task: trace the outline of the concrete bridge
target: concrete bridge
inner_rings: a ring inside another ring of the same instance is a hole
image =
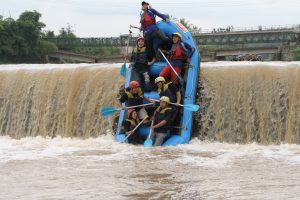
[[[89,63],[93,63],[97,62],[97,60],[95,56],[88,55],[75,53],[72,52],[59,50],[59,51],[51,53],[47,55],[47,59],[48,61],[54,58],[56,61],[60,63],[64,59],[76,61]]]
[[[274,56],[275,60],[283,58],[286,53],[288,54],[291,52],[284,52],[284,49],[294,49],[292,47],[300,44],[300,25],[293,25],[292,26],[264,27],[240,29],[235,29],[235,31],[225,32],[227,31],[215,32],[216,31],[205,32],[194,36],[194,38],[199,47],[201,53],[202,61],[217,60],[222,60],[229,56],[235,56],[241,54],[268,54]],[[56,44],[61,49],[68,49],[79,46],[88,47],[109,47],[113,46],[123,49],[126,47],[128,38],[125,36],[104,38],[82,38],[66,39],[62,38],[48,39]],[[129,45],[134,47],[136,38],[132,38]]]

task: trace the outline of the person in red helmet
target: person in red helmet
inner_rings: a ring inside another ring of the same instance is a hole
[[[128,118],[123,121],[121,129],[121,132],[125,133],[126,136],[130,135],[128,138],[129,143],[137,144],[137,143],[141,142],[141,138],[140,138],[138,133],[139,129],[137,128],[132,134],[131,132],[140,122],[140,118],[139,120],[138,115],[135,109],[129,109],[127,112]]]
[[[145,98],[143,92],[141,89],[139,82],[135,81],[131,81],[128,88],[126,88],[124,93],[119,99],[120,103],[125,103],[126,106],[124,108],[121,104],[122,109],[127,109],[127,107],[142,105],[144,99],[149,102],[154,103],[154,101],[146,97]],[[136,108],[138,115],[139,119],[143,119],[148,118],[148,115],[144,107],[140,107]],[[144,124],[148,122],[148,120],[146,120],[143,122]]]
[[[172,66],[176,72],[180,75],[184,64],[185,62],[189,63],[189,60],[193,53],[194,53],[195,49],[190,46],[190,45],[184,42],[182,42],[182,37],[180,33],[176,32],[172,34],[173,45],[170,51],[162,51],[169,55],[169,60]],[[161,72],[159,76],[165,77],[166,81],[170,76],[172,82],[178,84],[178,79],[176,75],[169,65],[167,65]]]
[[[168,23],[170,22],[168,15],[165,15],[160,13],[154,9],[150,7],[149,3],[148,3],[144,1],[142,3],[142,9],[143,13],[141,14],[140,25],[141,23],[141,28],[140,28],[143,32],[144,38],[145,36],[145,41],[147,49],[147,55],[150,60],[151,60],[156,57],[155,53],[157,49],[153,49],[153,42],[155,38],[161,39],[162,40],[162,44],[170,44],[170,47],[172,42],[171,41],[163,32],[159,30],[156,24],[156,16],[160,17]]]
[[[155,58],[153,58],[151,62],[148,62],[148,59],[146,53],[145,40],[143,37],[139,37],[136,43],[137,43],[136,47],[132,50],[131,60],[133,67],[132,69],[131,80],[139,81],[141,83],[141,87],[143,91],[151,91],[153,87],[153,86],[150,80],[149,70],[149,66],[153,64],[155,62]]]

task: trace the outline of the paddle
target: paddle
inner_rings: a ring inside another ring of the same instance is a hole
[[[130,136],[130,135],[134,133],[137,128],[148,118],[146,116],[135,128],[131,131],[130,132],[126,137],[121,143],[125,142]]]
[[[150,128],[150,131],[148,136],[144,143],[144,147],[152,147],[153,143],[152,138],[151,140],[151,135],[153,131],[153,130],[154,129]],[[154,120],[152,120],[151,125],[152,128],[154,121]]]
[[[126,65],[128,53],[129,45],[132,32],[133,31],[129,30],[128,40],[127,41],[126,54],[124,59],[124,63],[121,67],[120,71],[120,75],[125,78],[126,76],[127,71],[126,69]],[[130,24],[130,28],[131,30],[131,26]]]
[[[104,107],[100,109],[100,115],[104,117],[113,115],[116,111],[118,111],[122,110],[122,108],[108,107]],[[136,106],[126,107],[126,109],[141,107],[147,106],[149,105],[153,105],[153,103],[147,103],[149,104],[144,104]]]
[[[130,28],[134,28],[140,30],[141,30],[141,28],[136,26],[130,25]]]
[[[199,110],[200,106],[196,104],[183,104],[185,105],[173,103],[170,102],[169,104],[179,106],[181,106],[187,109],[188,110],[195,112]],[[157,102],[159,102],[161,101],[154,99],[150,99]]]
[[[164,58],[170,67],[177,77],[179,81],[181,86],[185,85],[184,84],[184,81],[182,77],[177,73],[169,61],[164,54],[160,49],[158,49],[161,54]]]

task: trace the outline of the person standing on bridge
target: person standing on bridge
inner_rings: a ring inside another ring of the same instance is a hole
[[[156,24],[156,16],[160,17],[168,23],[170,22],[170,20],[168,16],[160,13],[154,9],[149,7],[149,3],[148,3],[144,1],[142,3],[142,9],[143,13],[141,14],[141,18],[140,20],[141,26],[140,30],[142,30],[144,36],[147,49],[147,56],[149,60],[151,60],[156,57],[156,49],[155,51],[153,45],[153,41],[156,37],[157,38],[162,40],[162,44],[171,44],[171,40],[161,31],[158,28]]]

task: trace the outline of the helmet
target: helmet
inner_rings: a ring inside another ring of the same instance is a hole
[[[137,112],[136,111],[135,109],[129,109],[127,112],[128,118],[130,118],[133,112]]]
[[[142,37],[139,37],[136,41],[137,44],[139,41],[140,40],[144,40],[144,41],[146,40]]]
[[[144,4],[149,5],[149,3],[148,3],[144,1],[141,3],[143,7]]]
[[[167,103],[170,103],[170,101],[169,97],[165,96],[162,96],[160,99],[160,101],[163,101]]]
[[[140,87],[140,86],[139,82],[135,81],[131,81],[129,85],[130,90],[131,89]]]
[[[165,78],[161,76],[157,77],[155,80],[155,84],[159,82],[165,82]]]
[[[182,39],[182,37],[180,33],[176,32],[172,34],[172,38],[174,36],[180,37],[178,38]]]

